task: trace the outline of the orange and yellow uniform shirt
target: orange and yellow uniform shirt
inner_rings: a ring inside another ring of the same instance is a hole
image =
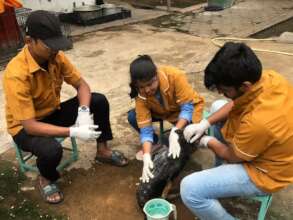
[[[9,7],[13,7],[18,8],[22,7],[22,5],[21,1],[15,0],[0,0],[0,14],[4,12],[5,10],[5,6]]]
[[[180,111],[180,106],[187,103],[191,103],[194,105],[194,109],[192,117],[192,122],[194,123],[199,122],[202,118],[203,111],[204,105],[204,99],[192,89],[191,85],[188,82],[186,76],[184,72],[176,68],[168,66],[163,66],[158,69],[157,74],[158,76],[160,93],[163,101],[163,105],[161,105],[159,101],[155,96],[149,97],[142,97],[140,94],[135,100],[135,107],[137,123],[139,128],[151,126],[152,122],[152,117],[159,118],[174,123],[178,120],[178,118]]]
[[[59,51],[54,60],[48,63],[48,71],[40,67],[33,58],[30,53],[26,45],[19,54],[10,61],[5,70],[3,78],[4,90],[6,97],[6,119],[8,132],[13,136],[15,135],[23,128],[20,121],[34,118],[39,120],[49,115],[60,107],[60,92],[63,81],[76,87],[78,86],[81,77],[79,72],[75,68],[66,57],[62,51]]]
[[[222,133],[226,141],[232,144],[234,152],[237,156],[245,161],[244,165],[252,181],[261,189],[266,192],[275,192],[285,187],[289,184],[293,182],[293,93],[293,87],[280,75],[273,71],[264,71],[260,80],[255,84],[249,92],[234,100],[234,106],[229,114],[227,121],[222,129]]]

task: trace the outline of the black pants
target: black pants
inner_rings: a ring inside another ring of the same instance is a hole
[[[51,181],[56,181],[60,176],[56,168],[59,164],[61,160],[62,156],[62,146],[52,137],[35,136],[27,134],[23,128],[19,133],[12,137],[14,141],[22,150],[33,153],[37,158],[37,166],[42,176]],[[98,139],[97,138],[97,143],[107,141],[112,139],[112,133],[109,118],[109,105],[108,101],[104,95],[97,93],[92,93],[92,96],[90,106],[91,113],[94,115],[94,124],[99,125],[98,131],[99,129],[102,133]],[[76,97],[61,103],[60,108],[42,120],[41,121],[46,123],[53,124],[58,126],[69,127],[73,125],[77,117],[77,112],[79,104],[77,97]]]

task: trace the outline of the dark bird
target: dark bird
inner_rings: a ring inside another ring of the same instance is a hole
[[[194,144],[187,143],[183,135],[183,130],[179,130],[175,131],[179,134],[179,143],[181,147],[180,157],[175,159],[168,157],[168,148],[165,144],[155,150],[152,155],[152,159],[154,164],[154,168],[152,172],[154,176],[148,183],[143,183],[141,181],[136,194],[138,205],[142,208],[147,201],[154,198],[162,197],[162,194],[166,186],[171,182],[178,176],[185,166],[191,154],[195,151],[196,147]]]

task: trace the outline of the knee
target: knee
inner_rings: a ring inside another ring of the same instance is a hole
[[[105,95],[98,93],[92,93],[91,96],[91,104],[96,107],[103,106],[109,107],[109,103],[106,97],[105,96]]]
[[[221,108],[227,103],[228,103],[228,101],[223,99],[221,99],[214,101],[211,105],[210,110],[210,114],[212,114],[219,110]]]
[[[63,152],[62,145],[56,141],[57,142],[52,143],[50,146],[50,151],[49,149],[46,155],[47,160],[51,161],[60,160],[62,158]]]
[[[131,109],[128,113],[128,120],[129,124],[133,125],[134,123],[135,125],[136,119],[136,114],[134,109]]]
[[[180,187],[180,194],[181,198],[185,205],[189,207],[192,203],[192,207],[193,206],[197,204],[201,204],[201,203],[203,200],[200,193],[201,189],[200,185],[195,177],[195,173],[184,178],[183,179],[181,182]]]
[[[191,190],[193,188],[190,176],[188,176],[184,178],[183,179],[180,184],[180,195],[182,199],[182,200],[186,205],[189,202],[191,197],[192,197]]]

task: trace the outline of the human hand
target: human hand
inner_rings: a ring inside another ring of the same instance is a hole
[[[75,137],[79,138],[83,140],[92,140],[96,139],[100,136],[102,132],[100,131],[96,131],[96,130],[98,127],[98,125],[81,125],[83,126],[75,127],[70,127],[70,137]]]
[[[173,159],[178,158],[180,154],[181,148],[178,141],[179,139],[179,135],[175,132],[178,128],[177,127],[173,127],[171,130],[169,137],[169,151],[168,156],[169,158],[172,154]]]
[[[185,138],[187,142],[191,143],[195,142],[198,138],[202,136],[206,130],[210,127],[210,123],[205,119],[203,119],[199,122],[201,123],[191,124],[187,126],[186,127],[183,132]]]
[[[153,170],[153,163],[151,157],[152,156],[148,153],[144,153],[143,156],[143,165],[142,176],[140,177],[140,181],[141,179],[143,183],[148,183],[150,179],[152,179],[154,177],[151,171],[152,168]]]
[[[198,146],[201,148],[208,148],[208,142],[213,139],[215,139],[215,137],[206,135],[205,135],[203,136],[202,136],[199,142]]]
[[[80,106],[78,109],[78,113],[77,118],[75,124],[76,126],[89,125],[93,125],[94,123],[93,119],[93,115],[91,113],[90,115],[90,110],[88,106]]]

